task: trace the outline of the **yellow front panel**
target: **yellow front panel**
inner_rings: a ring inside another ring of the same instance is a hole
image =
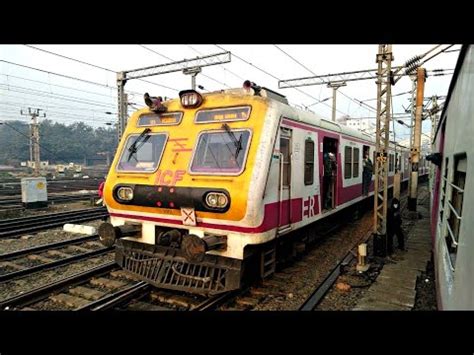
[[[184,187],[219,188],[226,189],[231,197],[231,205],[229,210],[224,213],[205,212],[197,211],[196,217],[238,221],[242,219],[246,212],[249,186],[256,153],[267,108],[267,101],[261,97],[221,93],[205,95],[203,104],[196,109],[183,109],[179,99],[165,102],[169,112],[178,111],[184,112],[181,124],[173,126],[159,126],[151,127],[152,133],[161,132],[168,132],[168,140],[164,149],[161,161],[157,171],[153,173],[133,173],[117,172],[116,166],[127,138],[130,134],[141,134],[145,128],[136,126],[140,114],[149,112],[148,108],[136,112],[131,116],[115,157],[106,181],[104,193],[106,203],[109,207],[126,211],[138,211],[152,213],[181,216],[180,209],[172,209],[123,205],[116,202],[112,196],[113,187],[120,183]],[[243,172],[239,176],[211,175],[189,173],[191,159],[201,131],[216,130],[222,130],[222,122],[196,124],[194,121],[196,112],[203,109],[222,108],[243,105],[251,105],[251,111],[250,117],[247,121],[225,122],[233,129],[245,128],[251,130],[251,139]],[[179,138],[187,138],[182,140],[176,140]]]

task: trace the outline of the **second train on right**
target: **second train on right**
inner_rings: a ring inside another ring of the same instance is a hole
[[[438,310],[474,310],[474,190],[473,186],[474,168],[474,50],[472,45],[464,45],[461,49],[447,96],[439,121],[436,125],[432,145],[432,154],[429,158],[433,164],[431,179],[431,230],[433,241],[433,248]]]

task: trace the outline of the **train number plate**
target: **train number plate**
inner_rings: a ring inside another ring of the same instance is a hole
[[[181,213],[183,224],[184,225],[196,226],[196,219],[195,212],[194,208],[181,208]]]

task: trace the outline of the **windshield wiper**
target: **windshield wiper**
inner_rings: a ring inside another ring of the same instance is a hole
[[[236,148],[235,157],[236,160],[240,152],[243,148],[242,147],[242,135],[243,137],[242,133],[237,141],[237,139],[235,136],[235,134],[233,133],[228,125],[229,124],[224,123],[222,126],[225,130],[233,142]]]
[[[142,146],[147,142],[150,137],[151,128],[145,128],[144,130],[137,138],[128,149],[129,153],[128,157],[127,162],[130,161],[131,157],[135,155]],[[140,143],[138,147],[137,144]]]

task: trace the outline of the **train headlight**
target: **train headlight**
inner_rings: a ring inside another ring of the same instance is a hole
[[[206,195],[205,201],[209,208],[225,208],[228,204],[229,201],[227,196],[223,193],[215,192],[211,192]]]
[[[182,106],[186,108],[192,108],[200,106],[202,104],[203,100],[202,96],[196,91],[192,90],[184,90],[179,93],[180,98]]]
[[[133,198],[133,192],[132,188],[128,187],[120,187],[119,189],[118,187],[117,194],[118,198],[125,201],[131,201]]]

